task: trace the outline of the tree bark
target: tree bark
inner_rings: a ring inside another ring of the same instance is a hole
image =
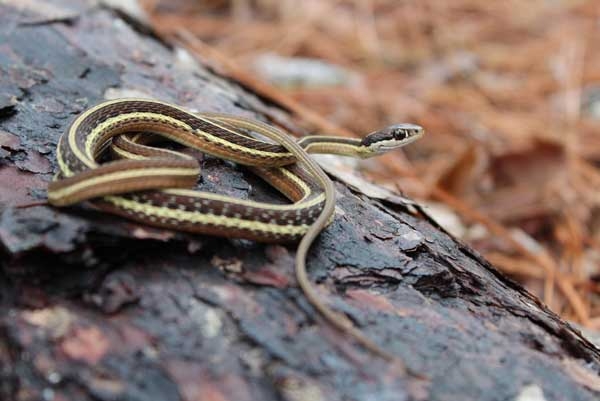
[[[5,400],[462,400],[597,400],[600,396],[600,351],[522,288],[499,273],[477,254],[398,199],[374,199],[337,181],[338,205],[335,221],[320,235],[307,261],[311,278],[331,305],[347,314],[367,335],[423,377],[410,376],[363,351],[320,318],[296,286],[293,271],[293,247],[189,235],[146,227],[82,207],[59,209],[43,206],[20,209],[15,206],[45,199],[45,188],[56,169],[54,150],[59,137],[76,114],[108,97],[149,96],[197,110],[226,112],[266,120],[274,118],[301,132],[297,122],[275,103],[261,97],[157,39],[118,12],[95,4],[72,0],[0,2],[0,325],[0,399]],[[201,189],[244,198],[279,201],[281,197],[242,168],[207,156],[203,161]]]

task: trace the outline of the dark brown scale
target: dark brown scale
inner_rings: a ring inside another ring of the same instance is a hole
[[[129,112],[146,112],[165,115],[179,120],[191,126],[190,136],[197,142],[209,143],[216,148],[221,148],[221,151],[215,151],[214,155],[218,157],[229,158],[230,150],[217,141],[213,141],[209,138],[196,134],[195,130],[202,131],[226,141],[246,147],[287,155],[289,154],[282,145],[271,144],[231,132],[218,126],[213,122],[204,120],[197,116],[184,112],[172,107],[147,101],[135,101],[128,104],[124,107],[120,107],[113,112],[116,105],[105,106],[107,112],[101,113],[95,112],[86,118],[86,124],[82,124],[78,138],[84,138],[95,125],[118,114],[125,114]],[[249,156],[239,152],[235,161],[242,164],[255,164],[257,159],[262,159],[261,165],[270,166],[285,165],[295,162],[292,156],[275,159],[271,157],[257,155]],[[148,123],[148,131],[155,132],[161,134],[160,129],[156,130],[151,119],[140,118],[139,120],[134,119],[117,123],[109,131],[104,137],[98,138],[97,142],[104,142],[116,132],[122,133],[123,127],[129,124],[133,127],[137,124]],[[165,122],[165,128],[170,126],[175,129],[182,130],[179,126],[171,125]],[[85,139],[81,139],[77,145],[83,148]],[[96,114],[101,114],[101,118]]]
[[[256,221],[264,223],[275,223],[281,225],[287,225],[289,220],[293,220],[293,225],[301,224],[302,219],[310,222],[314,221],[318,215],[318,211],[322,208],[322,201],[316,204],[305,208],[300,208],[301,212],[298,216],[295,211],[275,210],[232,203],[226,203],[222,201],[167,194],[161,192],[149,191],[144,193],[147,199],[141,202],[154,206],[167,207],[176,211],[180,206],[184,206],[183,210],[191,212],[198,212],[204,214],[211,214],[233,218],[238,218],[250,221]],[[124,198],[134,200],[140,194],[134,193],[123,195]],[[314,218],[306,218],[310,211],[315,211]],[[177,223],[174,228],[178,226]]]
[[[388,129],[385,129],[368,135],[362,139],[361,144],[362,145],[367,147],[377,142],[386,140],[401,139],[395,137],[392,131]]]
[[[228,228],[225,234],[222,227],[214,225],[206,224],[199,225],[192,222],[173,220],[174,219],[161,220],[157,220],[151,223],[148,220],[148,216],[141,214],[129,214],[126,210],[122,209],[107,201],[101,199],[93,202],[95,205],[106,212],[117,215],[148,225],[165,228],[173,230],[230,238],[241,238],[260,241],[277,243],[294,242],[301,238],[303,234],[295,235],[288,235],[284,234],[274,235],[273,233],[260,231],[255,229],[247,229],[232,227]]]
[[[286,226],[291,220],[294,225],[303,224],[310,224],[316,220],[323,205],[323,201],[310,206],[292,210],[275,210],[257,207],[252,207],[235,203],[226,203],[216,200],[166,194],[162,192],[146,191],[141,194],[137,193],[123,196],[129,199],[141,198],[143,202],[156,206],[165,206],[175,210],[181,205],[185,206],[184,210],[192,212],[210,213],[223,216],[267,223],[275,222]],[[297,166],[292,166],[287,169],[297,176],[309,186],[312,195],[308,197],[307,201],[312,199],[321,192],[305,170]],[[272,184],[275,178],[286,181],[290,187],[289,179],[279,169],[253,168],[256,172]],[[301,187],[291,185],[293,191],[283,194],[294,202],[299,201],[305,194]]]
[[[179,120],[187,124],[195,130],[197,129],[206,132],[242,146],[253,148],[264,151],[287,154],[287,150],[282,145],[263,142],[250,137],[246,137],[235,134],[217,126],[212,123],[197,116],[167,105],[150,101],[139,100],[125,103],[117,103],[112,105],[108,105],[97,111],[90,114],[80,126],[81,135],[77,136],[82,140],[77,142],[79,147],[84,146],[85,138],[94,127],[110,118],[123,114],[144,112],[160,114]],[[285,164],[292,162],[288,161]]]

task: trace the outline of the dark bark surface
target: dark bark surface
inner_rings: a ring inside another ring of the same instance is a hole
[[[308,263],[311,279],[319,284],[319,291],[338,310],[345,312],[371,339],[400,357],[410,369],[426,376],[425,380],[406,376],[352,344],[320,319],[298,289],[293,276],[293,247],[187,235],[149,228],[82,208],[59,210],[43,206],[20,210],[13,206],[45,199],[45,187],[55,170],[54,151],[58,138],[76,114],[107,97],[147,95],[198,110],[230,112],[261,119],[272,114],[294,126],[294,121],[280,109],[136,28],[112,10],[75,1],[30,1],[7,1],[0,9],[0,400],[393,400],[597,400],[600,396],[600,352],[519,286],[505,278],[478,255],[399,203],[370,199],[338,182],[338,209],[334,223],[324,231],[313,248]],[[213,158],[204,158],[201,188],[242,198],[278,200],[279,196],[245,170]]]

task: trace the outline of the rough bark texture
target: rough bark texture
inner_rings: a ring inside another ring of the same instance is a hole
[[[60,135],[75,114],[107,97],[143,94],[197,109],[235,113],[260,118],[270,114],[295,125],[285,112],[139,30],[112,10],[74,0],[26,1],[0,3],[0,328],[0,399],[5,400],[396,400],[597,400],[600,396],[600,351],[519,286],[506,279],[473,251],[399,204],[370,199],[338,183],[339,201],[335,222],[319,237],[308,262],[311,279],[319,283],[319,291],[337,309],[346,312],[374,341],[402,358],[413,371],[420,372],[426,380],[404,375],[356,347],[318,318],[296,286],[293,276],[293,248],[187,235],[152,229],[81,208],[58,210],[44,206],[18,210],[11,206],[44,199],[46,185],[56,168],[53,151]],[[200,188],[244,198],[279,199],[278,195],[239,167],[206,157]]]

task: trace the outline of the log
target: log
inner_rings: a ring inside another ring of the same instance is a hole
[[[19,208],[23,204],[45,200],[45,189],[57,168],[54,154],[57,141],[75,114],[109,97],[149,96],[197,110],[228,112],[277,123],[302,133],[301,121],[282,106],[208,67],[215,60],[195,60],[188,52],[170,45],[121,12],[96,3],[71,0],[15,0],[0,2],[0,399],[6,400],[437,400],[597,400],[600,396],[600,351],[571,326],[547,309],[538,299],[500,273],[471,248],[452,237],[399,195],[378,196],[337,180],[338,208],[334,223],[324,231],[312,249],[308,263],[310,276],[328,303],[351,318],[376,343],[402,359],[414,376],[363,351],[320,318],[296,286],[293,271],[294,246],[268,245],[248,241],[189,235],[147,227],[83,207],[57,209],[46,206]],[[238,197],[280,202],[280,195],[239,166],[205,156],[200,189]]]

